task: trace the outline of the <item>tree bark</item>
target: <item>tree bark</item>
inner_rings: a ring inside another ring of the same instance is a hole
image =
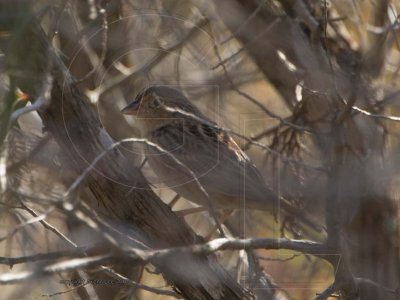
[[[358,276],[374,280],[383,286],[397,287],[399,279],[399,246],[397,241],[398,231],[389,228],[383,224],[395,222],[397,215],[397,206],[394,201],[381,192],[374,190],[377,178],[370,174],[372,169],[379,169],[379,158],[384,147],[384,141],[376,121],[370,118],[350,113],[354,104],[368,107],[373,93],[369,80],[371,74],[377,75],[382,67],[384,54],[383,38],[376,38],[377,45],[372,45],[370,50],[364,54],[346,49],[346,61],[342,63],[343,53],[322,49],[325,42],[320,24],[316,22],[303,1],[280,0],[286,15],[282,17],[282,11],[278,14],[267,4],[261,5],[259,1],[247,0],[219,0],[214,2],[218,14],[232,34],[238,39],[259,68],[281,95],[288,107],[293,109],[296,104],[296,85],[300,83],[308,89],[303,89],[302,114],[296,119],[312,130],[312,134],[315,144],[322,155],[324,167],[329,170],[327,177],[326,195],[319,196],[327,202],[326,213],[328,232],[328,243],[332,237],[351,267],[351,272]],[[376,288],[372,291],[360,289],[359,294],[364,299],[388,299],[389,295]],[[381,1],[379,7],[382,12],[377,12],[377,26],[384,26],[387,13],[387,1]],[[287,60],[297,66],[296,70],[290,71],[283,60],[278,58],[278,50],[285,54]],[[347,100],[347,105],[343,104],[343,99]],[[331,67],[329,59],[334,62]]]
[[[113,142],[90,107],[88,99],[77,87],[71,75],[50,46],[40,26],[29,9],[31,1],[21,1],[10,3],[3,0],[0,4],[2,14],[7,15],[8,21],[1,24],[0,30],[10,32],[11,36],[2,46],[7,58],[9,74],[16,82],[17,86],[33,99],[41,98],[46,82],[50,85],[51,96],[47,104],[39,110],[46,131],[50,132],[61,148],[67,155],[77,175],[81,174],[91,163],[96,158],[110,147]],[[150,247],[159,248],[189,245],[202,241],[183,220],[171,211],[169,207],[160,200],[152,190],[139,169],[133,167],[118,149],[114,149],[101,160],[90,173],[84,182],[93,194],[108,219],[117,221],[130,229],[135,239],[139,239]],[[248,299],[252,297],[239,285],[216,260],[214,256],[195,255],[189,254],[158,262],[157,267],[164,275],[167,281],[186,299]],[[93,205],[93,209],[98,211],[98,205]]]

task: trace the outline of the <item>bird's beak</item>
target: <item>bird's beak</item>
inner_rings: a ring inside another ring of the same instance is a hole
[[[122,114],[132,115],[136,115],[140,106],[140,101],[136,100],[135,100],[130,103],[124,108],[121,111]]]

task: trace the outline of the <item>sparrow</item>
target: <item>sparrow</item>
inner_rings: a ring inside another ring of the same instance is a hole
[[[124,114],[133,115],[141,137],[150,142],[144,145],[144,153],[151,168],[162,182],[181,196],[199,205],[207,207],[208,201],[212,204],[213,208],[226,210],[247,209],[267,210],[276,216],[276,212],[281,211],[286,215],[299,219],[311,226],[315,227],[313,222],[303,217],[299,209],[294,207],[286,200],[277,196],[270,188],[259,171],[226,130],[220,127],[206,116],[179,91],[168,86],[151,86],[140,91],[132,102],[120,111]]]

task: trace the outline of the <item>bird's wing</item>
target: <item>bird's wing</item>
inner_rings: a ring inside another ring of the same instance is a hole
[[[194,173],[199,181],[210,195],[223,195],[240,199],[246,199],[247,203],[253,206],[266,207],[271,207],[277,199],[265,184],[264,180],[258,170],[251,162],[247,156],[230,136],[224,131],[207,124],[185,119],[183,123],[170,124],[160,128],[151,134],[151,140],[165,149]],[[177,168],[176,162],[166,157],[158,161],[166,165],[171,171]],[[186,176],[183,180],[188,180]]]
[[[148,152],[160,156],[155,161],[154,167],[157,174],[162,173],[163,181],[168,185],[168,180],[173,184],[169,186],[188,199],[197,198],[195,194],[199,195],[196,185],[192,184],[194,180],[192,174],[189,174],[179,166],[175,160],[170,158],[171,154],[186,167],[190,169],[207,192],[214,203],[221,201],[221,194],[231,201],[238,200],[245,200],[245,202],[230,204],[224,203],[219,205],[226,208],[247,207],[275,211],[279,207],[283,213],[296,218],[306,225],[320,232],[322,228],[308,216],[283,199],[279,199],[268,187],[259,171],[231,137],[225,131],[206,124],[185,120],[179,124],[169,124],[154,131],[148,139],[157,144],[169,153],[168,155],[152,148],[148,148]]]

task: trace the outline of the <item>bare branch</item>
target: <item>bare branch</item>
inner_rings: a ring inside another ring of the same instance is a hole
[[[77,258],[57,263],[51,264],[37,270],[33,271],[20,272],[15,274],[11,273],[4,273],[0,275],[0,285],[11,284],[19,283],[19,282],[31,280],[37,280],[37,278],[41,277],[58,272],[63,272],[75,270],[87,267],[94,265],[97,265],[109,260],[112,256],[109,254],[85,258]]]
[[[54,252],[40,253],[32,255],[27,256],[15,257],[0,257],[0,264],[8,265],[11,269],[16,264],[28,263],[45,260],[53,260],[65,257],[70,257],[79,256],[83,254],[84,252],[88,250],[88,248],[86,247],[79,247],[72,250],[58,251]]]

